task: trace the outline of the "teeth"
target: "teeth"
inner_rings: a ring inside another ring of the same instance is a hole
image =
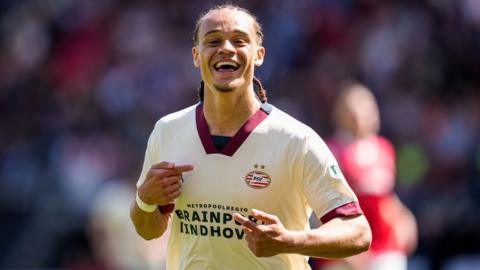
[[[225,65],[232,66],[236,68],[238,67],[238,64],[234,62],[229,62],[224,61],[217,63],[215,66],[215,68],[219,68]]]

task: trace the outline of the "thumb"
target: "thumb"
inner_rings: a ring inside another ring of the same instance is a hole
[[[264,222],[267,224],[275,224],[280,223],[280,222],[277,216],[270,214],[264,212],[256,209],[252,209],[252,214],[256,219]]]

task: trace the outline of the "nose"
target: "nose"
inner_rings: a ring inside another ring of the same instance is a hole
[[[235,47],[233,45],[229,40],[225,40],[222,44],[219,49],[220,52],[227,53],[234,53],[235,51]]]

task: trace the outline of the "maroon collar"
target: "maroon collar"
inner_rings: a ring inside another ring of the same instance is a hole
[[[209,130],[208,125],[203,112],[203,103],[199,103],[196,108],[196,121],[197,129],[200,139],[207,154],[222,154],[228,156],[232,156],[247,138],[251,133],[262,121],[268,117],[268,113],[261,109],[251,116],[223,148],[219,152],[214,143],[211,136]]]

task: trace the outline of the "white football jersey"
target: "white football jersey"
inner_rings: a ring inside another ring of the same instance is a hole
[[[162,161],[173,162],[177,165],[190,164],[194,166],[194,171],[183,174],[182,194],[175,201],[171,232],[168,244],[167,270],[189,269],[309,269],[306,256],[294,254],[282,254],[266,258],[257,258],[248,248],[241,225],[233,221],[233,213],[237,212],[258,223],[251,215],[251,210],[256,209],[278,216],[286,229],[299,231],[309,229],[308,217],[313,209],[318,217],[324,222],[342,213],[346,215],[361,213],[356,197],[346,182],[333,156],[321,138],[310,128],[278,109],[268,104],[252,116],[221,151],[217,151],[209,132],[203,113],[202,103],[195,105],[164,117],[157,122],[149,139],[143,169],[136,187],[142,184],[147,173],[151,166]]]

